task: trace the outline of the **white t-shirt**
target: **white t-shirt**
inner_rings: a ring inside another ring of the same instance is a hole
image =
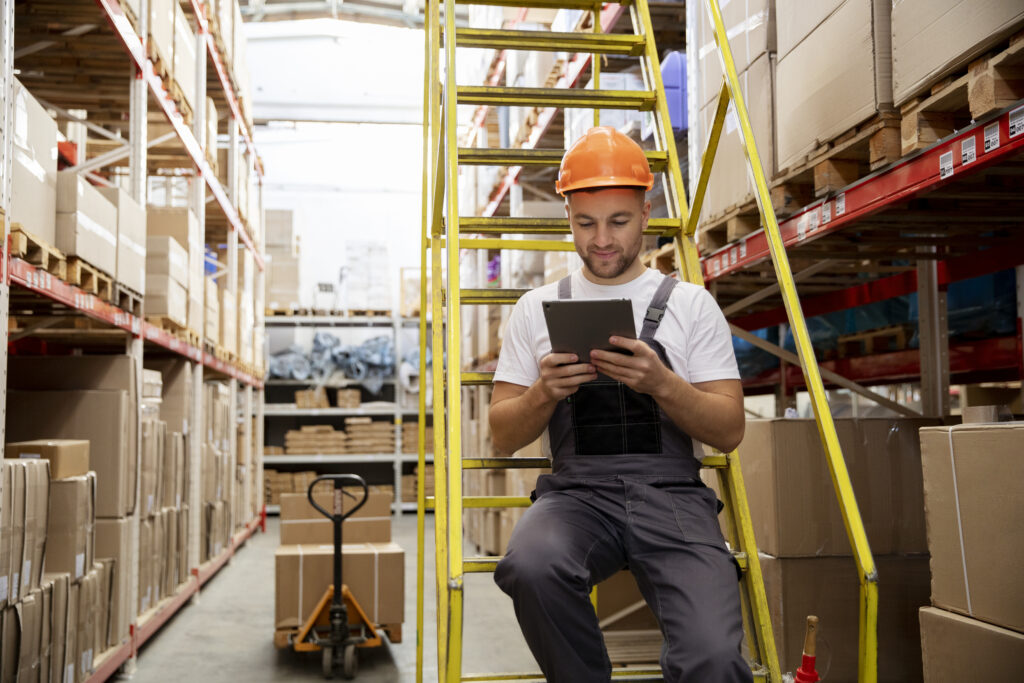
[[[669,299],[666,312],[655,334],[655,340],[661,343],[675,373],[690,383],[740,378],[734,354],[730,330],[724,316],[710,293],[700,286],[682,282],[674,287]],[[513,309],[502,344],[494,380],[530,387],[539,376],[539,361],[552,350],[542,309],[542,301],[558,299],[557,282],[533,289],[521,297]],[[572,299],[625,298],[632,301],[636,331],[638,337],[648,305],[664,276],[658,271],[649,269],[629,283],[618,285],[598,285],[586,279],[580,269],[571,274]]]

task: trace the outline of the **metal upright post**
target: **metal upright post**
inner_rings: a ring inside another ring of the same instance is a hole
[[[918,287],[920,355],[922,413],[929,417],[939,417],[950,414],[949,384],[949,355],[947,309],[947,294],[938,286],[938,264],[933,258],[919,259],[917,267]],[[924,249],[934,252],[934,247],[924,247]]]
[[[254,462],[253,435],[253,398],[254,390],[252,386],[248,384],[243,388],[242,413],[243,424],[242,431],[242,443],[238,445],[238,452],[244,455],[242,459],[243,464],[241,472],[243,477],[242,488],[243,504],[241,508],[243,512],[241,522],[249,523],[254,512],[252,501],[253,492],[252,477]]]
[[[13,128],[14,105],[13,98],[14,4],[13,0],[2,0],[0,19],[0,207],[3,211],[2,223],[3,253],[7,254],[10,229],[9,209],[11,198],[11,184],[13,149],[13,141],[10,132]],[[8,272],[9,258],[0,259],[0,322],[0,388],[0,456],[2,456],[5,439],[7,371],[7,342],[10,292],[8,282]]]

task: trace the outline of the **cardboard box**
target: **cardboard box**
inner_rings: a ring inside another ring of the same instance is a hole
[[[184,327],[188,325],[188,300],[186,288],[166,275],[150,275],[147,279],[147,289],[145,295],[145,313],[150,316],[166,317],[176,324]]]
[[[729,40],[737,73],[741,74],[751,65],[765,54],[776,51],[775,0],[741,0],[736,2],[721,3],[723,20]],[[724,77],[720,64],[720,57],[715,42],[714,31],[707,12],[702,5],[698,13],[700,20],[695,33],[697,48],[699,83],[697,90],[697,105],[702,108],[706,105],[717,101]],[[747,99],[749,109],[753,111]]]
[[[760,550],[777,557],[849,555],[851,551],[815,421],[808,419],[748,420],[745,437],[738,450],[742,462],[754,532]],[[936,424],[938,420],[894,419],[835,420],[837,431],[872,551],[877,555],[922,553],[927,551],[923,509],[918,429]],[[710,472],[704,474],[706,483],[717,489],[717,478]],[[724,512],[720,518],[725,534],[729,522]]]
[[[19,622],[15,606],[11,606],[2,610],[2,643],[0,643],[0,680],[9,681],[16,681],[18,673],[18,655],[20,644]]]
[[[67,645],[69,632],[73,632],[77,624],[73,621],[69,621],[69,608],[70,588],[69,575],[61,573],[48,574],[44,575],[44,582],[52,585],[49,619],[50,625],[49,678],[40,678],[40,683],[64,683],[68,680],[66,671],[70,661],[67,656]]]
[[[397,624],[404,621],[404,550],[395,543],[344,544],[342,569],[344,581],[370,620],[377,624]],[[275,554],[276,594],[275,628],[295,628],[304,623],[332,581],[333,545],[294,545],[279,547]]]
[[[995,626],[984,622],[932,607],[922,607],[920,612],[921,646],[924,683],[961,683],[965,681],[1013,681],[1019,678],[1019,663],[1024,656],[1024,634]]]
[[[189,576],[189,549],[188,545],[189,533],[189,505],[182,505],[177,519],[178,527],[177,541],[178,539],[177,555],[178,569],[177,574],[179,578],[179,585],[185,582]]]
[[[7,603],[13,605],[22,593],[22,568],[25,555],[26,525],[26,514],[27,460],[3,460],[5,474],[4,488],[10,488],[10,543],[9,566],[7,574]]]
[[[151,0],[149,4],[149,21],[148,25],[149,41],[149,46],[151,50],[155,47],[160,57],[165,62],[165,66],[169,72],[173,66],[173,50],[175,9],[176,3],[172,0]]]
[[[215,102],[211,97],[207,97],[206,100],[205,138],[203,141],[203,147],[207,152],[207,160],[211,159],[216,171],[217,153],[216,155],[218,130],[218,115]]]
[[[18,224],[38,239],[56,247],[57,134],[58,129],[55,121],[19,81],[14,79],[14,107],[12,185],[10,204],[10,221]]]
[[[78,585],[77,630],[76,644],[78,680],[85,681],[93,671],[95,653],[95,633],[98,626],[99,618],[97,607],[100,577],[95,568],[91,567]]]
[[[160,236],[147,236],[146,241],[146,269],[150,276],[161,275],[168,276],[174,281],[186,288],[189,282],[189,273],[188,250],[173,237],[162,235]]]
[[[366,503],[349,519],[369,519],[390,518],[393,493],[389,487],[369,486]],[[301,520],[326,519],[322,514],[312,507],[308,500],[306,493],[290,493],[282,495],[280,516],[282,520]],[[319,484],[314,494],[317,503],[330,512],[333,512],[333,492],[328,483]],[[343,512],[350,511],[357,501],[347,495],[343,495]],[[346,487],[342,490],[358,497],[362,496],[361,488],[353,487]]]
[[[115,206],[117,214],[117,252],[115,277],[117,281],[136,293],[141,294],[145,293],[145,279],[147,263],[147,254],[146,213],[142,206],[133,200],[129,193],[120,188],[97,188],[102,195]]]
[[[192,421],[192,374],[191,363],[183,358],[170,358],[154,359],[148,358],[144,360],[146,369],[161,371],[163,391],[163,396],[160,408],[161,419],[167,423],[169,432],[189,433],[189,426]]]
[[[60,171],[57,176],[56,225],[56,247],[69,256],[77,256],[112,277],[116,273],[117,250],[117,208],[81,175],[74,171]]]
[[[16,608],[16,612],[19,624],[20,638],[18,653],[18,681],[29,681],[38,680],[39,668],[39,655],[41,619],[41,598],[38,590],[33,590],[22,597],[21,601]]]
[[[324,517],[320,519],[292,520],[280,520],[280,541],[282,545],[317,544],[333,544],[333,523]],[[385,543],[391,541],[391,523],[390,517],[381,519],[350,519],[343,522],[342,535],[343,543]]]
[[[1024,423],[997,423],[921,429],[921,437],[925,511],[928,533],[928,546],[932,559],[932,604],[1024,633],[1024,593],[1020,589],[1020,566],[1024,558],[1024,503],[1019,496],[1019,484],[1024,478]]]
[[[5,445],[5,458],[14,459],[43,459],[49,461],[50,476],[52,480],[84,475],[89,471],[89,442],[84,440],[64,439],[43,439],[30,441],[9,443]]]
[[[160,507],[169,507],[180,508],[184,492],[184,477],[186,464],[184,455],[185,449],[184,439],[181,433],[168,431],[165,435],[164,456],[162,462],[162,468],[158,487],[160,492],[159,503]]]
[[[14,465],[4,461],[0,473],[0,517],[0,609],[6,607],[10,593],[15,520],[14,499]]]
[[[51,674],[52,625],[54,583],[44,577],[41,581],[39,592],[40,600],[40,620],[38,680],[42,683],[50,682]]]
[[[91,472],[85,475],[51,481],[50,486],[50,512],[47,532],[50,542],[45,565],[49,571],[68,573],[72,582],[79,582],[91,567],[94,559],[97,480],[95,473]]]
[[[776,103],[778,124],[776,150],[777,166],[780,171],[801,163],[806,155],[825,142],[832,140],[883,110],[892,107],[891,3],[875,0],[833,0],[821,3],[808,3],[795,0],[776,0],[779,56],[776,75]]]
[[[173,76],[180,88],[187,104],[194,113],[197,99],[196,66],[197,57],[196,52],[197,41],[196,37],[180,5],[175,2],[174,36]]]
[[[187,307],[187,311],[188,327],[198,333],[204,331],[205,319],[205,310],[203,296],[194,296],[190,294],[188,298]]]
[[[231,353],[237,355],[238,351],[238,319],[235,299],[228,290],[223,290],[221,295],[222,299],[220,309],[220,324],[221,346]]]
[[[155,603],[152,587],[152,564],[154,523],[153,519],[142,519],[139,525],[139,556],[138,583],[138,595],[137,614],[141,615],[150,609]]]
[[[46,460],[30,459],[24,461],[26,470],[25,507],[25,532],[21,591],[22,595],[39,588],[43,571],[44,560],[46,556],[49,501],[49,464]]]
[[[294,215],[292,210],[280,210],[266,209],[265,214],[265,243],[268,248],[275,247],[275,254],[280,250],[293,256],[298,256],[298,242],[294,224]]]
[[[129,409],[128,394],[122,391],[67,391],[11,391],[8,406],[8,434],[16,439],[27,439],[45,435],[61,438],[85,439],[90,441],[90,463],[97,476],[97,517],[120,517],[131,513],[135,502],[135,461],[131,454],[128,416],[135,413]]]
[[[818,651],[819,672],[822,662],[830,661],[828,680],[857,681],[857,660],[859,588],[856,566],[852,558],[775,558],[761,554],[760,558],[774,634],[782,671],[792,671],[800,666],[807,614],[819,616]],[[874,555],[879,576],[878,651],[878,678],[879,682],[904,683],[921,680],[918,609],[928,603],[928,560],[926,556],[904,557]]]
[[[984,2],[970,2],[966,0],[903,0],[892,5],[892,49],[894,102],[899,105],[928,90],[929,86],[955,72],[963,70],[973,60],[1021,28],[1024,23],[1024,6],[1015,0],[991,0]],[[943,46],[941,51],[936,51],[936,46]]]
[[[709,217],[720,215],[733,206],[744,202],[754,191],[747,170],[747,161],[734,108],[730,103],[705,196],[702,214]],[[767,176],[771,177],[775,170],[774,152],[775,132],[774,89],[775,61],[771,55],[764,53],[746,70],[739,74],[740,85],[747,105],[757,149]],[[706,145],[712,128],[717,107],[717,99],[713,99],[700,111],[702,144]]]
[[[129,636],[129,629],[133,615],[128,595],[131,581],[131,518],[101,519],[96,521],[95,540],[95,555],[97,559],[113,559],[110,615],[110,626],[108,630],[108,645],[115,646],[126,641]]]
[[[150,517],[159,510],[158,487],[158,476],[163,468],[164,451],[166,440],[166,423],[155,420],[142,420],[142,451],[140,475],[140,511],[143,516]]]
[[[94,569],[97,574],[97,584],[95,608],[96,616],[96,625],[93,642],[94,657],[100,655],[108,649],[108,639],[111,617],[111,603],[113,587],[113,559],[105,558],[94,563]]]
[[[202,297],[204,248],[203,239],[203,229],[194,213],[186,208],[172,208],[148,206],[147,211],[147,236],[170,236],[177,240],[186,250],[188,258],[188,280],[186,290],[191,297],[194,291]]]
[[[300,293],[300,264],[298,258],[284,253],[276,249],[272,250],[268,249],[266,264],[267,307],[277,310],[285,310],[298,305],[301,300]]]

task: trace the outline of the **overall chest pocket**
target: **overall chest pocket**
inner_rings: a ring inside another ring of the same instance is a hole
[[[658,454],[662,452],[660,412],[656,403],[650,395],[637,393],[620,382],[598,380],[582,385],[577,392],[567,399],[571,409],[576,455]]]

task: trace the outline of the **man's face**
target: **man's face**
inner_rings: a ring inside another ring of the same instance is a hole
[[[619,284],[633,279],[642,243],[642,233],[646,229],[650,212],[650,203],[645,201],[644,191],[633,188],[609,188],[600,190],[573,192],[567,196],[566,209],[576,249],[587,269],[597,280],[608,280],[607,284]]]

